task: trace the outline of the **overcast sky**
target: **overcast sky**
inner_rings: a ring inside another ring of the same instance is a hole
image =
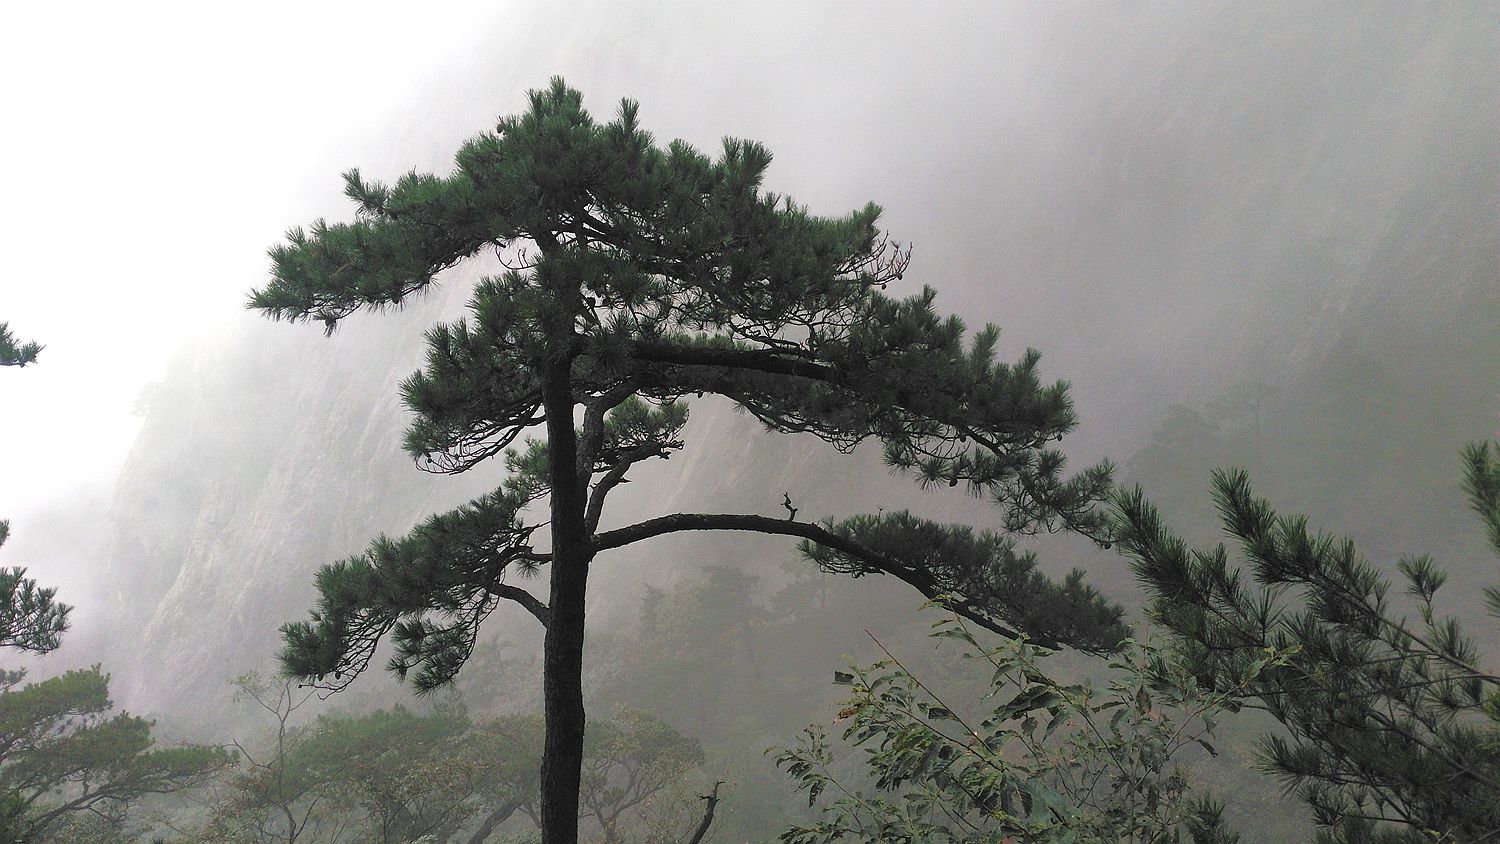
[[[453,56],[470,54],[502,16],[497,3],[428,3],[414,16],[411,3],[363,2],[157,3],[10,3],[0,15],[0,64],[5,128],[0,137],[6,196],[0,207],[0,316],[19,336],[46,344],[38,366],[0,371],[0,518],[9,518],[20,535],[26,515],[65,496],[105,494],[138,426],[130,411],[144,385],[160,378],[170,357],[188,338],[254,317],[241,307],[247,290],[263,280],[266,247],[309,212],[339,213],[336,175],[376,130],[389,126],[393,109],[416,98],[426,80],[451,71]]]

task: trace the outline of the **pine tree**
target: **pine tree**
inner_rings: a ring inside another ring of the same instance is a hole
[[[49,831],[83,812],[119,819],[130,805],[146,795],[171,793],[202,784],[215,772],[234,762],[233,754],[221,748],[192,745],[156,747],[151,733],[154,722],[126,713],[111,713],[107,676],[96,666],[21,686],[22,671],[0,673],[0,841],[50,842]]]
[[[1197,552],[1171,533],[1138,488],[1118,498],[1119,542],[1153,599],[1152,614],[1176,636],[1194,673],[1208,689],[1223,689],[1248,684],[1247,705],[1273,715],[1286,730],[1261,740],[1262,763],[1308,803],[1325,842],[1450,842],[1492,840],[1500,828],[1500,677],[1486,669],[1481,653],[1456,619],[1438,614],[1434,598],[1447,577],[1427,556],[1407,557],[1398,563],[1416,619],[1404,616],[1384,574],[1360,556],[1351,541],[1310,533],[1305,518],[1278,516],[1266,501],[1254,497],[1244,472],[1215,472],[1213,496],[1227,532],[1239,541],[1254,584],[1230,564],[1224,546]],[[1488,531],[1489,545],[1500,555],[1500,450],[1485,443],[1465,450],[1466,488]],[[1500,618],[1500,585],[1485,590],[1491,612]],[[1277,665],[1266,665],[1271,653],[1291,655]]]
[[[8,323],[0,322],[0,366],[13,366],[22,367],[35,361],[43,347],[35,342],[18,340],[8,328]]]
[[[430,330],[427,366],[403,383],[403,397],[415,415],[405,446],[427,470],[456,473],[498,457],[512,472],[500,489],[319,572],[320,604],[310,621],[285,626],[285,670],[338,687],[358,674],[387,635],[396,645],[390,668],[428,690],[453,678],[473,648],[477,627],[501,598],[518,603],[545,627],[543,667],[547,729],[542,774],[544,840],[575,842],[584,717],[581,677],[588,573],[599,553],[679,531],[749,531],[800,538],[804,554],[830,572],[892,575],[989,630],[1104,652],[1125,636],[1120,611],[1075,577],[1060,585],[1043,577],[1007,534],[1067,528],[1103,539],[1104,523],[1093,507],[1110,485],[1108,465],[1064,477],[1062,455],[1047,447],[1076,425],[1065,383],[1041,383],[1034,350],[1012,365],[994,360],[998,331],[988,326],[966,342],[962,321],[935,313],[931,288],[901,300],[883,294],[908,268],[909,255],[881,234],[874,204],[839,218],[822,218],[761,186],[771,155],[759,144],[729,138],[715,159],[678,140],[662,148],[639,126],[637,104],[624,101],[615,120],[599,124],[584,110],[579,93],[558,81],[530,96],[529,109],[465,143],[449,176],[410,174],[387,186],[348,172],[345,191],[358,208],[354,223],[317,222],[271,250],[273,277],[250,301],[273,319],[320,321],[329,332],[354,311],[398,306],[433,283],[435,274],[481,252],[497,252],[510,269],[477,284],[468,317]],[[887,461],[927,485],[960,486],[997,503],[1002,533],[930,524],[904,513],[822,522],[800,520],[788,494],[787,517],[729,513],[673,513],[605,532],[598,529],[606,499],[641,461],[666,458],[682,447],[688,395],[726,396],[776,432],[813,434],[846,452],[869,438],[883,442]],[[551,575],[546,602],[506,579],[545,567]],[[529,508],[544,501],[548,515],[537,520]],[[545,437],[522,440],[539,425]]]
[[[55,600],[56,589],[38,587],[35,580],[25,577],[26,569],[22,567],[0,568],[0,647],[11,647],[38,653],[47,653],[59,647],[61,635],[68,629],[68,616],[72,608]],[[0,519],[0,547],[9,538],[9,523]]]

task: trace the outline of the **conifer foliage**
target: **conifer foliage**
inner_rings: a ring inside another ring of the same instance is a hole
[[[1246,704],[1270,713],[1286,729],[1261,741],[1261,761],[1309,804],[1325,842],[1481,841],[1500,835],[1500,681],[1456,619],[1438,614],[1434,598],[1447,577],[1427,556],[1405,558],[1397,564],[1406,581],[1405,598],[1392,597],[1387,578],[1357,552],[1352,542],[1309,532],[1306,518],[1278,516],[1267,502],[1253,496],[1244,472],[1215,472],[1212,492],[1227,532],[1238,541],[1250,574],[1230,566],[1226,549],[1191,550],[1168,530],[1139,489],[1119,497],[1120,546],[1133,560],[1139,578],[1153,596],[1152,613],[1179,638],[1188,663],[1206,689],[1225,689],[1248,684]],[[1493,551],[1500,552],[1500,453],[1490,443],[1465,451],[1466,485],[1473,506],[1485,522]],[[1500,586],[1485,591],[1493,614],[1500,618]],[[1267,666],[1269,653],[1289,655],[1283,662]],[[1402,613],[1403,603],[1416,613],[1415,620]]]
[[[67,630],[70,607],[55,600],[56,589],[39,587],[34,580],[25,577],[26,569],[21,567],[0,568],[0,647],[11,647],[38,653],[47,653],[59,647],[61,634]],[[42,347],[38,343],[20,341],[9,331],[7,323],[0,323],[0,366],[22,366],[34,362]],[[0,520],[0,547],[9,539],[9,521]]]
[[[37,653],[47,653],[59,647],[61,635],[68,629],[68,617],[72,607],[55,600],[56,587],[39,587],[33,579],[25,577],[26,569],[22,567],[0,568],[0,647],[11,647]],[[9,537],[9,523],[0,519],[0,547]]]
[[[320,603],[311,620],[285,627],[284,666],[295,675],[341,686],[366,667],[380,639],[394,640],[393,670],[427,689],[452,679],[472,650],[478,625],[501,599],[517,603],[545,626],[544,687],[547,728],[542,777],[544,840],[574,842],[584,722],[580,676],[589,563],[603,551],[679,531],[738,530],[798,537],[816,563],[855,575],[891,574],[989,630],[1105,652],[1126,634],[1118,610],[1079,582],[1051,585],[995,538],[953,531],[943,537],[952,558],[884,540],[917,522],[905,513],[837,522],[737,513],[675,513],[600,532],[605,502],[641,461],[666,458],[682,447],[687,397],[711,393],[729,398],[775,431],[811,433],[845,451],[870,438],[883,442],[889,462],[928,483],[961,486],[996,503],[1003,528],[1015,533],[1065,528],[1102,538],[1104,524],[1093,508],[1109,486],[1107,465],[1065,477],[1061,455],[1048,447],[1076,424],[1066,385],[1042,383],[1034,351],[1012,364],[996,362],[994,327],[968,338],[960,320],[936,314],[932,289],[893,299],[882,292],[905,273],[910,255],[882,236],[874,204],[837,218],[820,217],[761,186],[771,155],[759,144],[730,138],[713,159],[678,140],[662,147],[639,126],[637,104],[623,101],[614,121],[595,122],[577,93],[559,80],[530,95],[529,108],[464,144],[449,176],[410,174],[387,186],[348,172],[345,192],[358,206],[353,223],[316,222],[272,250],[273,279],[251,296],[251,305],[276,319],[320,321],[329,332],[354,311],[398,306],[433,283],[435,274],[479,253],[497,252],[509,269],[476,285],[468,317],[430,330],[427,366],[402,384],[414,417],[405,444],[423,468],[458,473],[490,459],[505,459],[512,474],[497,491],[320,571]],[[516,585],[515,578],[545,570],[551,582],[545,601]],[[1034,589],[1029,604],[1014,589]]]
[[[16,337],[10,330],[7,323],[0,322],[0,366],[13,366],[22,367],[34,362],[43,347],[34,341],[24,341]]]
[[[49,837],[50,831],[85,813],[119,822],[131,805],[146,795],[171,793],[194,787],[235,760],[232,753],[220,748],[196,745],[158,746],[152,736],[153,722],[127,713],[113,713],[108,693],[108,676],[95,666],[21,686],[24,671],[0,671],[0,840],[38,842],[73,839]]]
[[[151,721],[124,713],[111,714],[107,676],[97,665],[24,685],[26,670],[0,670],[0,841],[75,841],[67,826],[84,814],[108,823],[120,823],[129,807],[145,795],[169,793],[192,787],[234,761],[232,755],[220,748],[189,745],[166,748],[155,746]],[[68,628],[71,607],[55,600],[56,588],[39,587],[21,567],[0,568],[0,646],[43,654],[56,650]],[[40,345],[17,340],[0,322],[0,365],[22,366],[35,361]],[[0,546],[9,538],[9,523],[0,519]]]

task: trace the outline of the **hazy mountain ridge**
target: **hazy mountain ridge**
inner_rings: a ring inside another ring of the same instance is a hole
[[[222,691],[229,676],[268,665],[276,647],[276,626],[305,613],[313,596],[311,576],[317,565],[356,553],[379,531],[400,532],[434,509],[460,502],[486,486],[482,472],[456,482],[416,472],[399,446],[403,417],[396,386],[420,360],[423,323],[375,318],[355,321],[332,340],[315,330],[253,324],[241,336],[207,341],[182,356],[167,379],[151,396],[139,443],[124,471],[113,513],[112,569],[122,571],[120,605],[145,609],[129,620],[138,637],[118,642],[118,697],[136,706],[154,707]],[[434,314],[442,299],[413,310]]]

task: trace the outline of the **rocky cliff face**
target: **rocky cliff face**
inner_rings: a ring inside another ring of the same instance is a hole
[[[1069,12],[1030,12],[1020,58],[954,54],[971,92],[923,87],[923,57],[894,50],[887,58],[910,73],[912,90],[880,90],[901,72],[882,70],[844,94],[869,112],[850,119],[862,169],[840,175],[887,205],[900,237],[919,246],[912,278],[943,290],[942,306],[1011,328],[1010,336],[1048,351],[1047,373],[1072,379],[1085,421],[1077,444],[1084,454],[1125,457],[1171,401],[1208,397],[1216,386],[1254,373],[1283,384],[1310,379],[1330,357],[1347,348],[1405,363],[1407,384],[1477,372],[1462,407],[1434,406],[1437,416],[1495,410],[1497,366],[1476,358],[1500,323],[1500,260],[1493,220],[1500,219],[1500,92],[1474,78],[1493,75],[1497,31],[1458,6],[1427,9],[1421,19],[1372,21],[1363,9],[1314,15],[1289,6],[1290,21],[1268,23],[1247,7],[1202,8],[1168,14],[1111,8],[1097,21]],[[395,387],[421,360],[421,333],[437,316],[459,311],[476,271],[458,270],[431,301],[400,313],[361,317],[329,340],[313,328],[255,324],[189,348],[152,396],[139,441],[119,484],[107,570],[126,614],[108,657],[122,703],[164,713],[194,708],[235,673],[270,662],[278,624],[307,612],[315,568],[492,487],[498,467],[452,478],[421,474],[398,448],[404,420]],[[814,441],[769,438],[722,403],[696,404],[687,451],[623,488],[612,521],[679,509],[778,513],[783,490],[811,517],[904,507],[982,522],[983,505],[950,497],[922,498],[863,454],[844,460]],[[639,583],[663,583],[708,560],[758,566],[790,556],[785,542],[667,540],[601,565],[595,583],[601,618],[626,612]],[[575,59],[609,38],[646,37],[647,24],[612,9],[580,28],[567,48]],[[611,86],[641,89],[648,126],[656,106],[646,97],[675,71],[645,58],[599,71]],[[879,127],[932,97],[976,108],[917,128],[897,124],[885,146]],[[800,77],[780,69],[736,82],[745,99],[795,98]],[[731,101],[664,104],[668,117],[743,125]],[[675,44],[674,62],[708,61],[712,39]],[[828,186],[804,171],[773,185],[799,196]],[[977,44],[958,19],[931,22],[961,44]],[[861,36],[901,43],[897,22],[883,21]],[[817,42],[802,26],[784,34],[792,45]],[[441,160],[426,146],[391,160]],[[793,147],[817,147],[792,127]],[[520,82],[536,84],[552,69],[543,67]],[[524,629],[496,615],[496,631]]]
[[[431,511],[463,500],[488,482],[480,475],[451,482],[415,471],[399,447],[402,422],[396,383],[418,365],[425,322],[371,319],[355,321],[334,340],[315,331],[252,323],[240,335],[201,341],[183,353],[166,380],[147,394],[147,419],[121,480],[112,517],[111,567],[119,606],[134,611],[123,626],[134,633],[115,657],[117,696],[137,707],[169,707],[206,693],[217,694],[235,673],[268,666],[275,650],[277,624],[301,616],[311,601],[311,575],[318,565],[359,551],[377,532],[400,532]],[[430,318],[443,308],[438,300],[417,310]]]

